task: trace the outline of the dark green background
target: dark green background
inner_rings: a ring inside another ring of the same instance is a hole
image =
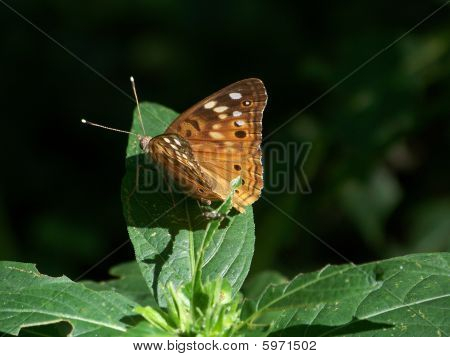
[[[319,268],[328,263],[344,263],[346,258],[357,263],[415,252],[448,251],[450,246],[449,144],[450,140],[450,5],[444,8],[312,105],[313,101],[442,5],[444,1],[341,1],[337,2],[289,1],[85,1],[5,1],[102,75],[97,75],[0,2],[1,53],[0,60],[1,139],[0,234],[0,259],[33,262],[45,273],[76,278],[128,239],[120,201],[120,183],[124,172],[126,136],[80,126],[81,117],[126,130],[130,125],[134,103],[130,100],[129,75],[135,75],[141,99],[159,102],[180,112],[217,89],[237,80],[255,76],[264,80],[270,97],[264,120],[264,135],[270,133],[307,105],[308,109],[269,138],[269,142],[313,143],[304,168],[313,192],[309,195],[281,193],[264,196],[313,233],[309,233],[262,199],[254,205],[257,243],[252,272],[274,268],[288,275]],[[91,270],[85,278],[105,278],[109,266],[134,257],[130,243]],[[266,162],[266,179],[288,166]],[[316,235],[343,255],[339,256],[317,240]]]

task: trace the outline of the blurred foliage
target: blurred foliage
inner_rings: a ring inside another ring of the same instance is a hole
[[[161,103],[180,111],[232,81],[253,76],[263,79],[270,98],[264,118],[264,132],[268,142],[312,142],[312,148],[304,166],[312,194],[265,194],[268,199],[342,254],[337,255],[262,198],[254,205],[257,240],[252,270],[276,269],[287,275],[318,268],[328,263],[344,263],[342,256],[357,263],[415,252],[448,251],[450,247],[450,174],[448,157],[450,150],[450,6],[445,7],[320,99],[315,100],[380,50],[386,47],[444,3],[440,1],[370,1],[323,2],[258,0],[224,2],[157,0],[66,2],[49,0],[41,1],[5,1],[96,71],[92,71],[12,11],[0,3],[1,74],[0,87],[2,130],[2,169],[0,192],[0,259],[35,262],[41,272],[75,278],[100,261],[86,278],[106,278],[109,266],[134,258],[130,244],[101,260],[128,239],[120,201],[120,184],[124,171],[123,155],[128,137],[81,127],[78,120],[82,117],[126,130],[131,125],[133,102],[129,97],[129,74],[135,76],[141,99]],[[266,162],[266,180],[282,166]],[[287,119],[306,106],[291,122]],[[271,135],[281,124],[287,124]]]

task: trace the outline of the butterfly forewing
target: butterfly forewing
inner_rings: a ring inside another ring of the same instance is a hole
[[[233,200],[234,207],[243,212],[244,208],[258,199],[263,186],[263,173],[261,161],[262,116],[267,100],[267,95],[263,83],[258,79],[252,78],[237,82],[226,87],[201,101],[180,115],[166,130],[166,134],[176,134],[184,138],[190,145],[194,159],[199,164],[199,168],[215,194],[224,199],[230,193],[230,181],[239,175],[242,179],[242,186],[237,190]]]

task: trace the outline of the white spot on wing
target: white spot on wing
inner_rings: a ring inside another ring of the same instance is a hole
[[[214,139],[223,139],[225,138],[224,134],[220,133],[221,132],[217,132],[211,131],[213,132],[209,132],[209,136]]]
[[[179,146],[181,146],[181,144],[179,140],[175,138],[174,137],[174,142]]]
[[[229,116],[227,114],[223,113],[218,115],[219,119],[225,119]]]
[[[175,150],[178,150],[178,147],[176,145],[172,144],[169,145]]]
[[[209,101],[211,102],[207,102],[204,106],[205,109],[210,109],[214,107],[217,103],[216,101]]]
[[[234,93],[229,93],[230,98],[236,100],[242,98],[242,94],[237,92],[232,92]]]
[[[242,114],[242,112],[238,111],[233,111],[233,116],[236,117],[243,115]]]
[[[168,138],[163,138],[166,143],[170,143],[170,139]]]
[[[228,107],[226,106],[220,106],[213,109],[213,110],[218,113],[220,113],[228,109]]]
[[[240,127],[244,125],[244,121],[240,120],[236,121],[235,124],[239,127]]]

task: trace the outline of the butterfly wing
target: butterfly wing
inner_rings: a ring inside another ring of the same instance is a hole
[[[191,147],[187,141],[181,137],[175,134],[164,134],[155,137],[150,141],[148,150],[157,166],[161,167],[164,171],[177,185],[182,191],[190,196],[198,199],[203,198],[209,200],[218,200],[222,198],[213,192],[213,183],[203,172],[199,164],[194,158]]]
[[[222,199],[226,198],[230,192],[230,181],[239,175],[242,179],[242,186],[237,190],[233,200],[233,206],[243,213],[246,206],[251,204],[259,198],[263,185],[263,172],[261,160],[262,116],[267,100],[266,90],[261,80],[250,78],[231,84],[201,101],[180,115],[166,130],[166,134],[176,134],[182,136],[190,145],[193,156],[198,163],[202,172],[209,181],[214,192]]]

